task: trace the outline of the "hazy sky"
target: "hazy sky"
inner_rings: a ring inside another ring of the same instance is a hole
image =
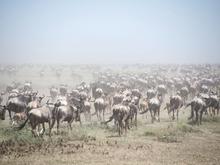
[[[220,0],[58,0],[0,0],[0,57],[1,63],[60,63],[163,63],[220,63]]]

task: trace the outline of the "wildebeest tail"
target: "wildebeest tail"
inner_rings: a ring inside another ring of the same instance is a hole
[[[140,114],[144,114],[144,113],[148,112],[148,109],[145,110],[141,112],[140,113]]]
[[[23,127],[24,129],[24,127],[28,121],[30,119],[27,118],[24,123],[21,124],[18,128],[18,130],[21,130]]]
[[[186,103],[185,108],[186,108],[190,106],[191,104],[191,102],[187,104]]]

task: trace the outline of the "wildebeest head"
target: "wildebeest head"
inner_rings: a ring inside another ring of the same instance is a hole
[[[0,118],[1,120],[5,120],[5,118],[6,106],[0,106]]]

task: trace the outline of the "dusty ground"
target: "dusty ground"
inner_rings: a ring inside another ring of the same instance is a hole
[[[219,164],[220,160],[220,117],[213,118],[207,117],[201,126],[192,125],[188,124],[186,119],[189,114],[189,109],[183,110],[182,108],[180,115],[181,118],[179,122],[171,122],[166,111],[162,111],[161,116],[161,122],[152,124],[150,122],[149,113],[147,120],[144,116],[138,115],[138,127],[130,129],[126,136],[118,137],[115,129],[111,123],[107,126],[97,123],[94,115],[91,123],[85,123],[81,126],[77,123],[75,123],[72,131],[68,130],[67,125],[63,124],[59,135],[55,134],[55,128],[51,139],[46,135],[42,138],[33,138],[28,127],[19,132],[10,127],[8,119],[4,121],[0,121],[0,164],[4,165],[19,164],[23,165],[27,164],[38,165],[45,165],[75,164],[79,165],[92,164],[96,165],[103,164],[128,164],[132,165],[161,164],[212,164]],[[58,80],[52,76],[40,79],[38,75],[33,75],[28,72],[22,72],[16,77],[18,81],[22,81],[31,79],[33,83],[33,87],[43,93],[48,93],[48,89],[51,85],[67,82],[69,86],[81,80],[74,81],[66,74],[66,78]],[[3,76],[0,84],[2,89],[14,78],[12,77]],[[84,76],[88,79],[89,76]],[[109,113],[106,118],[110,115]],[[50,82],[55,82],[51,84]]]
[[[76,124],[72,131],[68,130],[65,125],[64,125],[60,134],[57,136],[54,130],[51,140],[47,135],[43,138],[33,139],[30,134],[30,130],[26,129],[21,132],[16,132],[16,136],[12,136],[14,130],[8,130],[8,137],[12,137],[12,141],[4,139],[0,146],[1,148],[1,159],[0,164],[54,164],[52,165],[67,164],[137,164],[204,164],[219,164],[220,158],[220,119],[215,117],[215,120],[207,119],[202,126],[192,126],[187,124],[183,121],[177,122],[179,123],[163,121],[159,123],[152,124],[144,122],[139,122],[138,128],[132,128],[126,136],[118,137],[112,125],[108,127],[96,123],[80,126]]]

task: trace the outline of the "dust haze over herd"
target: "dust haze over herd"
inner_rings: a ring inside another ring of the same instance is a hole
[[[25,0],[17,1],[7,1],[3,0],[0,4],[0,51],[1,63],[9,64],[36,63],[44,64],[47,63],[85,64],[89,63],[96,64],[113,64],[150,63],[218,63],[220,60],[220,4],[219,0],[183,1],[165,1],[159,0],[139,1],[119,1],[83,0],[78,1],[74,0],[57,1],[29,1]]]

